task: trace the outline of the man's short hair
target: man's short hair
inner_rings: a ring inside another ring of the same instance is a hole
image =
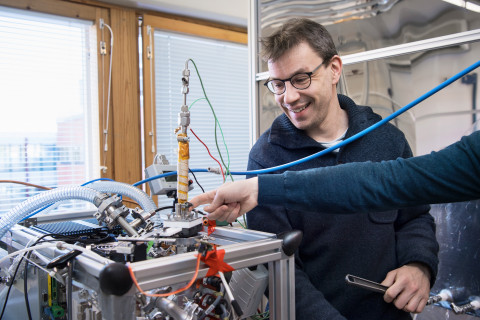
[[[275,61],[282,56],[285,52],[294,47],[302,42],[308,43],[311,47],[324,61],[329,60],[335,55],[337,55],[337,51],[330,33],[320,24],[311,20],[303,18],[294,18],[289,20],[270,36],[261,39],[262,47],[261,56],[266,61]]]

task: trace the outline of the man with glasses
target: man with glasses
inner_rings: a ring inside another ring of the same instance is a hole
[[[341,319],[363,319],[368,320],[411,319],[410,312],[421,312],[426,303],[437,272],[438,257],[438,244],[435,238],[435,225],[428,206],[415,207],[385,212],[372,212],[353,215],[332,215],[327,212],[300,212],[286,209],[280,206],[258,206],[247,214],[248,228],[274,233],[292,230],[302,230],[303,240],[296,254],[295,286],[296,290],[296,318],[301,320],[316,319],[336,320]],[[368,107],[356,105],[350,98],[336,93],[336,87],[342,71],[342,61],[338,55],[331,36],[325,28],[317,23],[306,19],[291,19],[270,36],[262,40],[264,58],[268,62],[269,78],[265,85],[273,94],[277,103],[284,113],[275,119],[272,125],[259,139],[250,151],[248,170],[268,168],[294,161],[320,151],[363,130],[382,118]],[[401,157],[411,157],[412,153],[403,133],[392,125],[387,124],[354,142],[323,156],[292,167],[287,170],[299,170],[336,165],[340,163],[389,160]],[[344,280],[347,273],[381,283],[392,288],[386,295],[346,285]]]

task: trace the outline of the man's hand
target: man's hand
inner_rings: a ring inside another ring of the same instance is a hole
[[[381,284],[389,287],[389,289],[385,292],[384,299],[387,303],[393,302],[398,309],[402,309],[407,312],[416,313],[422,312],[428,300],[430,292],[430,273],[428,267],[421,263],[411,263],[389,272],[384,280]]]
[[[211,204],[204,207],[204,210],[209,213],[208,218],[212,220],[217,220],[231,222],[235,221],[240,216],[257,206],[258,202],[258,178],[253,178],[234,182],[226,183],[217,189],[204,193],[192,198],[189,202],[193,204],[193,208],[203,204]]]

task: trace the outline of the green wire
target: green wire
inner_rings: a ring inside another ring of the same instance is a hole
[[[207,98],[201,97],[203,98],[199,98],[193,101],[190,105],[188,109],[190,110],[195,103],[200,100],[204,100]]]
[[[202,100],[209,100],[205,97],[203,97],[195,100],[191,103],[188,109],[190,110],[191,108],[197,101]],[[227,150],[227,154],[228,152],[228,148],[227,148],[225,143],[225,139],[223,135],[223,134],[222,130],[221,132],[225,147]],[[213,112],[213,114],[216,122],[217,124],[218,120],[216,117],[215,113]],[[221,158],[221,156],[220,151],[217,143],[216,145],[216,146]],[[217,141],[216,136],[216,126],[215,129],[215,138]],[[223,163],[223,158],[220,159],[222,159],[222,163],[225,165],[224,161]],[[220,128],[221,130],[221,126],[219,124]],[[225,179],[224,177],[224,181],[225,183]],[[211,110],[213,111],[213,109]],[[233,182],[233,179],[232,180]]]
[[[206,100],[208,103],[215,119],[215,139],[216,147],[223,165],[226,167],[227,174],[228,174],[232,181],[234,181],[233,177],[229,170],[230,160],[228,148],[226,144],[224,136],[223,131],[213,108],[210,101],[207,96],[200,74],[196,65],[193,59],[189,59],[193,64],[196,70],[204,95],[204,97],[194,100],[190,105],[188,109],[190,110],[195,103],[200,100]],[[228,161],[228,165],[225,165],[220,149],[218,145],[217,132],[217,124],[219,128],[222,136],[223,142],[227,153]],[[243,215],[243,224],[237,219],[236,221],[243,227],[241,228],[247,229],[247,223],[245,219],[245,215]],[[225,183],[225,178],[224,181]]]
[[[239,223],[242,228],[246,229],[245,225],[243,225],[237,218],[236,222]]]
[[[231,174],[229,169],[230,161],[229,155],[228,148],[226,145],[225,140],[222,129],[212,105],[207,95],[199,72],[195,62],[194,63],[193,59],[188,59],[193,63],[200,81],[201,86],[205,97],[205,99],[208,103],[215,119],[215,139],[216,147],[222,162],[226,168],[227,172],[230,176],[233,182],[233,178]],[[220,149],[218,145],[217,132],[217,125],[219,126],[222,136],[225,148],[227,152],[228,160],[228,165],[226,165],[223,159]]]
[[[243,224],[237,219],[238,224],[241,225],[243,229],[247,229],[247,220],[245,220],[245,215],[243,215]],[[206,100],[206,98],[198,98],[193,101],[188,108],[189,111],[197,101],[202,100]],[[224,138],[222,133],[222,136],[224,139],[223,141],[225,141],[225,137]],[[225,180],[224,181],[225,183]]]
[[[268,318],[269,316],[269,311],[265,311],[265,312],[258,314],[252,316],[251,318],[255,320],[263,320]]]
[[[234,181],[233,177],[230,172],[229,168],[230,162],[229,152],[225,142],[225,137],[224,139],[223,131],[216,115],[212,105],[207,95],[199,72],[195,62],[194,63],[193,59],[189,59],[193,64],[196,70],[204,95],[205,99],[208,103],[215,119],[215,139],[216,147],[220,157],[221,161],[226,168],[227,173],[230,177],[232,181]],[[222,154],[218,145],[217,132],[217,124],[219,128],[222,136],[225,148],[227,153],[228,165],[225,164]],[[198,99],[194,101],[195,103]],[[202,99],[204,98],[199,98]]]

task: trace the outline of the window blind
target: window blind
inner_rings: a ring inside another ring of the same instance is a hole
[[[217,142],[215,140],[215,120],[211,109],[204,97],[198,74],[193,63],[189,60],[190,82],[187,103],[190,107],[191,122],[190,127],[207,146],[214,157],[221,163],[221,159],[216,147],[218,143],[225,164],[229,166],[231,171],[241,171],[246,170],[250,145],[248,85],[248,50],[246,45],[232,43],[156,30],[154,34],[155,48],[155,81],[157,154],[164,154],[171,164],[176,164],[178,145],[174,131],[178,126],[178,114],[183,103],[182,86],[182,72],[188,59],[192,59],[197,67],[208,97],[220,124],[217,128]],[[208,154],[207,150],[190,131],[187,132],[190,139],[190,155],[189,168],[202,169],[219,166]],[[206,191],[216,188],[223,183],[222,176],[210,173],[195,173],[198,181]],[[159,206],[172,205],[172,200],[160,195]],[[195,182],[194,189],[189,194],[189,198],[203,192]],[[232,176],[236,180],[244,179],[244,176]]]
[[[0,123],[0,180],[14,180],[53,188],[64,185],[81,184],[99,176],[98,153],[98,126],[96,46],[96,33],[92,22],[15,9],[0,7],[0,106],[1,110]],[[4,213],[27,198],[42,191],[38,189],[11,183],[0,183],[0,213]],[[88,204],[79,202],[63,205],[64,209],[78,208],[85,209]]]

